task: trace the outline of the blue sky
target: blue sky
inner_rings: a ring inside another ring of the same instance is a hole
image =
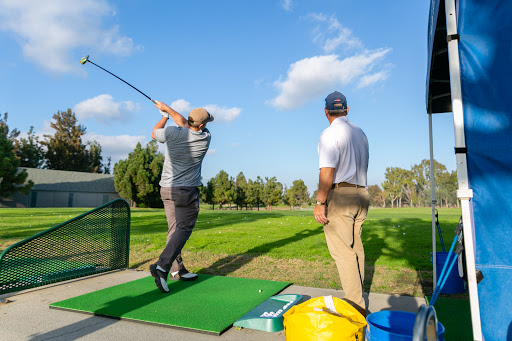
[[[81,123],[87,127],[86,140],[97,140],[102,145],[104,158],[111,155],[113,162],[126,158],[138,142],[149,143],[152,128],[161,116],[150,101],[126,85],[91,64],[82,65],[78,62],[84,56],[134,85],[154,99],[165,102],[186,116],[191,108],[206,107],[216,118],[208,127],[212,134],[210,150],[203,163],[203,183],[223,169],[234,178],[241,170],[249,178],[276,176],[279,181],[289,187],[297,179],[304,180],[311,194],[316,189],[318,174],[317,142],[320,134],[329,124],[323,114],[324,98],[335,89],[346,95],[350,109],[348,119],[366,131],[370,145],[369,184],[382,184],[386,167],[392,166],[408,168],[429,157],[428,122],[425,106],[428,1],[269,0],[265,1],[144,1],[56,0],[42,1],[0,0],[0,113],[9,112],[9,126],[26,133],[32,124],[39,135],[53,132],[49,125],[55,112],[72,108]],[[450,170],[455,169],[452,114],[434,115],[434,151],[436,159]]]

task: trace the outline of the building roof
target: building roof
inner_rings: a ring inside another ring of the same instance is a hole
[[[114,184],[114,175],[108,174],[103,174],[80,172],[31,168],[20,167],[20,169],[25,169],[28,174],[28,180],[32,180],[35,184],[31,191],[52,191],[75,192],[104,193],[117,193]]]

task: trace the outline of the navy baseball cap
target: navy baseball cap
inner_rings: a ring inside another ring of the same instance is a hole
[[[337,91],[335,91],[328,95],[325,99],[326,105],[325,103],[325,108],[328,110],[333,110],[340,109],[342,110],[347,108],[347,104],[346,97],[341,93]],[[335,106],[335,104],[341,104],[341,106]]]

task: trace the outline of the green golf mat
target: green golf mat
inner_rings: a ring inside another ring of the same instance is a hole
[[[170,292],[166,294],[160,292],[151,276],[62,301],[50,304],[50,308],[69,310],[118,319],[125,319],[133,321],[187,329],[199,332],[219,335],[233,324],[236,320],[267,299],[290,285],[292,283],[251,279],[204,275],[200,275],[196,281],[168,281]]]
[[[473,340],[470,304],[468,299],[458,299],[454,298],[438,297],[434,305],[439,322],[441,322],[445,328],[445,332],[444,336],[445,340],[463,341],[468,340]],[[432,296],[425,296],[428,305]]]

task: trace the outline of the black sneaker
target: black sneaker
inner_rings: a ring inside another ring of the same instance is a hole
[[[157,265],[156,264],[152,264],[149,268],[152,276],[154,277],[156,286],[157,286],[160,291],[164,293],[168,293],[169,289],[167,285],[167,279],[168,273],[164,271],[157,269]]]
[[[198,275],[194,273],[190,273],[189,271],[185,269],[180,269],[179,272],[173,275],[172,273],[169,279],[174,280],[189,281],[193,281],[197,279],[198,277]]]

